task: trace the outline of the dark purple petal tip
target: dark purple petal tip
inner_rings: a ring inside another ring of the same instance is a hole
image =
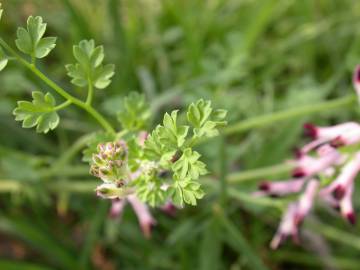
[[[258,189],[262,191],[265,191],[266,192],[270,190],[270,183],[268,181],[264,181],[262,182],[258,185]]]
[[[316,139],[318,134],[317,134],[318,132],[317,127],[314,125],[310,123],[305,123],[303,127],[304,127],[304,135],[310,137],[314,139]]]
[[[338,200],[341,200],[344,196],[346,192],[345,187],[344,187],[340,185],[339,185],[334,189],[333,193],[333,197]]]
[[[292,176],[295,178],[300,178],[306,176],[306,175],[305,171],[301,168],[295,168],[292,173]]]
[[[356,217],[354,213],[352,212],[347,214],[346,213],[346,217],[349,222],[353,225],[357,224],[356,223]]]

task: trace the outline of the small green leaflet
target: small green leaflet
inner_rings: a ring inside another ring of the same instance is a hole
[[[224,110],[215,110],[214,112],[211,106],[211,101],[204,101],[202,98],[195,103],[193,103],[189,106],[187,114],[187,118],[190,124],[194,127],[193,132],[195,137],[213,137],[218,135],[218,130],[215,128],[220,125],[225,125],[226,123],[224,120],[227,112]]]
[[[144,96],[136,92],[131,92],[129,96],[125,97],[123,102],[121,108],[117,114],[118,118],[124,129],[133,130],[140,130],[145,128],[149,123],[150,116],[151,116],[148,104],[147,104]]]
[[[174,110],[171,114],[165,113],[163,121],[163,126],[160,126],[156,129],[158,129],[158,134],[160,138],[160,142],[171,148],[171,147],[175,149],[180,147],[184,144],[186,137],[187,136],[189,127],[187,126],[178,126],[177,123],[177,115],[178,111]]]
[[[16,116],[15,121],[23,121],[22,128],[29,128],[37,126],[36,131],[40,133],[42,132],[45,133],[56,128],[59,123],[59,117],[55,110],[55,100],[53,96],[49,93],[45,95],[39,91],[33,91],[32,94],[33,100],[32,102],[24,101],[18,101],[18,105],[12,113]]]
[[[173,164],[172,169],[175,173],[178,179],[182,180],[188,178],[194,180],[198,179],[200,175],[203,175],[207,173],[206,166],[204,163],[199,160],[200,156],[201,156],[198,152],[194,151],[193,152],[191,148],[186,148],[183,152],[182,156]]]
[[[0,71],[2,71],[6,66],[8,62],[8,59],[2,48],[0,46]]]
[[[56,37],[47,37],[43,38],[46,28],[46,22],[45,24],[40,16],[34,17],[30,16],[27,21],[27,29],[23,28],[24,27],[19,27],[17,31],[17,38],[15,42],[19,50],[35,58],[42,58],[48,55],[53,48],[55,48]]]
[[[155,207],[163,204],[166,202],[167,196],[166,191],[162,188],[161,187],[162,181],[159,179],[155,177],[151,179],[145,176],[137,180],[136,179],[137,183],[138,189],[137,187],[136,193],[139,199],[145,202],[150,204],[150,206]]]
[[[175,181],[173,185],[169,187],[167,191],[168,195],[176,205],[183,206],[184,202],[191,205],[195,206],[197,204],[197,200],[202,198],[205,194],[201,187],[200,183],[193,181],[186,179],[188,180],[180,181]]]
[[[115,67],[113,64],[103,65],[102,63],[104,59],[104,51],[103,46],[99,46],[95,47],[95,43],[94,40],[82,40],[79,44],[73,47],[73,54],[78,63],[74,64],[69,64],[65,66],[67,70],[67,74],[72,78],[71,82],[75,85],[82,87],[88,86],[89,84],[99,89],[103,89],[107,87],[111,82],[111,78],[114,74]]]

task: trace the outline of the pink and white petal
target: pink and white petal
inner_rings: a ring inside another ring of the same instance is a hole
[[[137,195],[129,195],[127,199],[129,199],[128,200],[132,206],[138,218],[139,223],[146,238],[150,238],[152,226],[153,226],[157,223],[151,214],[151,213],[147,205],[141,201],[135,196]]]
[[[126,199],[114,199],[113,201],[112,199],[112,204],[110,209],[109,216],[112,218],[121,218],[122,216],[123,211],[126,204]]]

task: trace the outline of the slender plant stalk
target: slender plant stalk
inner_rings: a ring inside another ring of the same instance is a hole
[[[219,176],[220,184],[220,202],[223,207],[227,206],[226,205],[227,197],[227,170],[226,151],[226,147],[225,136],[221,136],[220,139],[221,140],[220,147],[219,163],[220,167],[220,178]]]
[[[228,178],[228,182],[233,184],[237,183],[241,183],[252,180],[261,178],[266,177],[274,176],[287,173],[291,171],[294,167],[295,165],[288,163],[290,164],[284,163],[286,164],[280,164],[261,168],[249,170],[242,171],[235,173],[229,174]]]
[[[71,95],[66,91],[50,79],[33,65],[26,61],[2,39],[0,37],[0,45],[4,48],[11,54],[23,65],[27,68],[45,83],[58,93],[60,95],[72,103],[83,109],[96,119],[103,128],[107,131],[115,135],[116,133],[110,123],[98,112],[90,105],[75,97]]]
[[[63,109],[68,106],[72,104],[72,101],[68,100],[59,105],[53,108],[53,111],[57,111]]]
[[[94,89],[92,84],[90,80],[88,82],[89,87],[88,85],[88,95],[86,100],[86,104],[89,106],[91,106],[92,101],[93,99],[93,95]]]
[[[357,101],[357,97],[352,94],[350,95],[336,99],[304,106],[300,106],[295,108],[281,111],[259,116],[254,117],[231,125],[222,129],[222,133],[226,135],[230,135],[239,133],[244,132],[250,129],[264,126],[276,123],[277,122],[294,118],[301,116],[309,115],[322,112],[340,108],[352,105]]]

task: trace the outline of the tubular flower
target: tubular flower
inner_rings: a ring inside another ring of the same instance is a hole
[[[276,249],[289,235],[297,244],[299,240],[298,234],[299,228],[306,216],[310,213],[316,199],[318,198],[326,204],[338,210],[343,218],[347,220],[352,224],[355,224],[356,218],[353,206],[352,199],[355,184],[355,180],[360,170],[360,151],[357,150],[360,143],[360,124],[353,122],[347,122],[338,125],[326,127],[322,127],[307,123],[304,126],[305,134],[312,138],[312,141],[304,146],[296,153],[297,159],[292,161],[295,167],[292,173],[293,178],[286,181],[262,182],[259,186],[259,191],[255,195],[283,196],[295,193],[301,193],[297,201],[290,203],[283,216],[276,234],[270,244],[271,248]],[[353,79],[355,90],[360,97],[360,66],[358,66],[355,71]]]
[[[112,204],[110,212],[110,217],[115,218],[119,217],[121,218],[124,208],[128,202],[130,203],[138,219],[139,223],[144,235],[146,238],[150,238],[151,234],[151,228],[157,223],[151,214],[151,213],[147,205],[141,201],[135,196],[137,195],[132,194],[123,199],[113,199]]]

